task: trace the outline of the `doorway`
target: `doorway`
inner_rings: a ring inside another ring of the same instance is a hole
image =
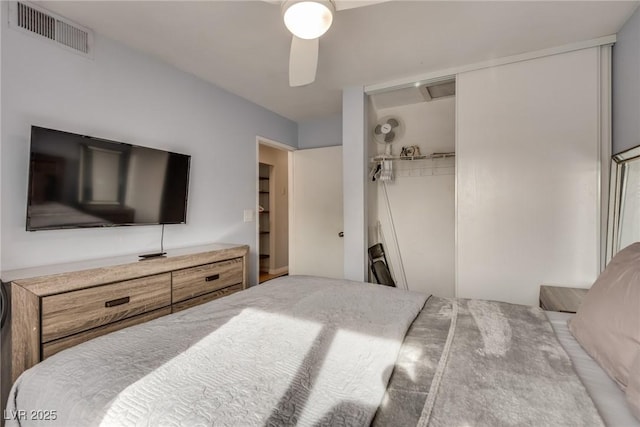
[[[258,171],[257,194],[257,223],[259,262],[259,283],[288,274],[289,270],[289,168],[290,150],[275,141],[258,138]]]

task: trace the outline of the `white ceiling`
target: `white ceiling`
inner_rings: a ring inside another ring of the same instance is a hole
[[[279,5],[271,1],[188,1],[43,1],[40,5],[104,35],[152,55],[295,121],[334,114],[341,112],[341,89],[345,86],[374,84],[486,60],[615,34],[638,6],[638,2],[608,1],[493,2],[477,1],[393,1],[339,11],[330,30],[321,38],[317,78],[313,84],[292,89],[288,85],[288,62],[290,35],[282,22]]]

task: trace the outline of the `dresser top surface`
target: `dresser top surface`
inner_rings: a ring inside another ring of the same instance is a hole
[[[156,274],[229,258],[239,257],[248,254],[249,245],[218,243],[208,244],[181,248],[167,249],[165,256],[141,260],[138,254],[133,254],[67,263],[34,267],[1,272],[3,282],[13,282],[40,296],[73,290],[89,286],[93,286],[148,275]]]

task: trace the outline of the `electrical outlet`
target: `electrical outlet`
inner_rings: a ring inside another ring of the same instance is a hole
[[[244,222],[253,222],[255,219],[255,215],[254,210],[250,209],[245,209],[244,212]]]

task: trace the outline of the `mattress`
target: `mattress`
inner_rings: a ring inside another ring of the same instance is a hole
[[[569,356],[579,377],[582,381],[606,424],[610,426],[618,426],[633,427],[640,426],[640,421],[633,416],[626,402],[626,395],[617,385],[583,349],[570,332],[566,323],[573,315],[569,313],[553,312],[545,312],[561,344]]]

